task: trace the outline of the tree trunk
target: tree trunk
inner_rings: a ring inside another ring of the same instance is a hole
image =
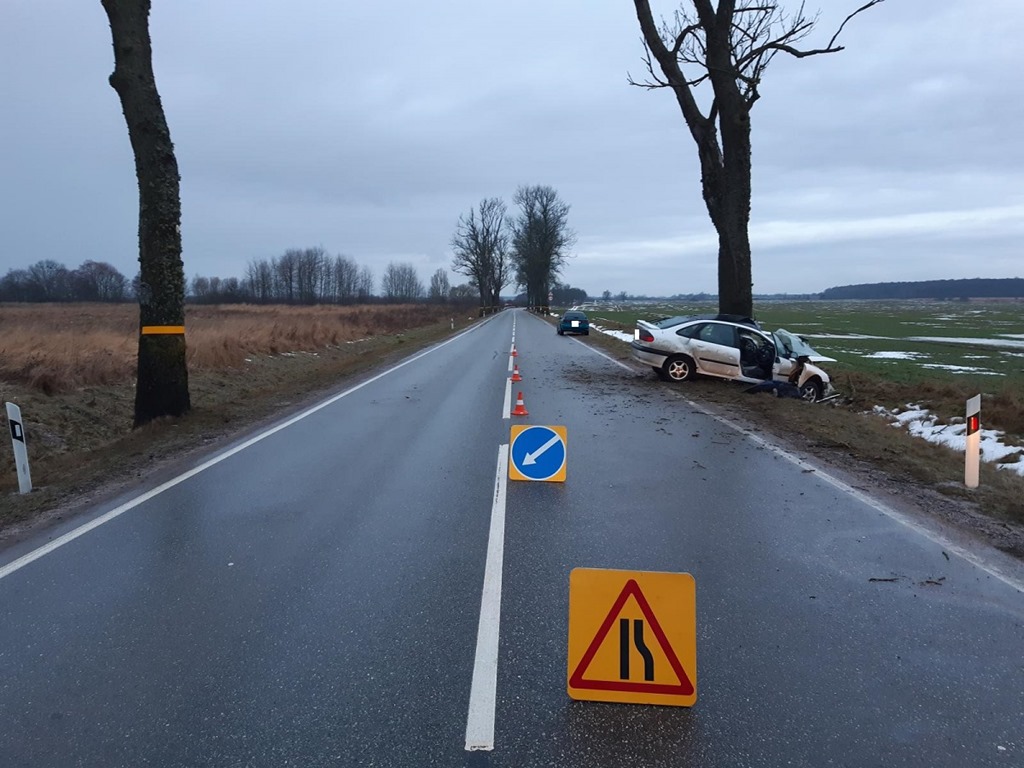
[[[720,181],[718,215],[711,216],[719,237],[719,312],[747,316],[753,315],[751,257],[748,231],[751,200],[751,139],[749,105],[740,92],[733,70],[730,25],[733,15],[731,10],[728,15],[729,23],[718,22],[708,30],[707,45],[708,69],[718,111],[721,136],[721,172],[717,177]]]
[[[749,112],[741,102],[723,110],[721,121],[724,164],[715,176],[721,181],[716,196],[715,212],[709,203],[708,208],[719,238],[718,278],[719,292],[719,312],[747,316],[753,316],[751,254],[749,238],[749,226],[751,195],[751,158]]]
[[[102,0],[111,28],[116,67],[108,80],[120,98],[134,155],[139,191],[140,330],[134,424],[138,426],[159,417],[183,415],[190,409],[184,330],[184,272],[181,254],[179,174],[172,142],[155,81],[148,23],[150,0]]]

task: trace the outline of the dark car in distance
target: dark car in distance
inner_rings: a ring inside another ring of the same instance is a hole
[[[559,322],[557,333],[563,335],[569,333],[589,335],[589,321],[585,313],[577,310],[569,310],[564,313]]]

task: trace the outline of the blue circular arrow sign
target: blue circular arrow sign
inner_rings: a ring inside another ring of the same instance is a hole
[[[561,471],[564,466],[566,458],[566,447],[560,434],[551,428],[544,426],[533,426],[525,429],[513,439],[510,450],[513,466],[523,475],[531,480],[547,480]]]

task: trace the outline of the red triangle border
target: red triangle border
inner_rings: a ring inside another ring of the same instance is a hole
[[[629,579],[570,678],[569,685],[573,688],[589,690],[690,696],[694,694],[695,689],[689,677],[679,661],[677,656],[635,579]],[[634,597],[668,659],[670,665],[680,681],[679,685],[642,682],[589,680],[583,678],[623,606],[630,596]]]

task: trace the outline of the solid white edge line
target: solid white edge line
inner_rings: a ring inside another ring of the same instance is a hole
[[[27,565],[177,485],[214,466],[259,442],[287,428],[345,397],[408,365],[482,327],[485,321],[398,364],[322,402],[283,422],[204,462],[198,466],[144,493],[15,560],[0,568],[0,581]]]
[[[623,369],[632,373],[636,373],[636,370],[632,367],[612,357],[600,350],[585,343],[574,337],[571,337],[571,340],[579,344],[585,348],[613,363]]]
[[[511,405],[511,400],[512,384],[511,379],[506,379],[506,383],[502,415],[502,419],[510,419]]]
[[[508,444],[502,444],[499,448],[481,604],[476,651],[467,718],[465,750],[493,750],[496,701],[501,592],[507,484]]]
[[[938,545],[1017,591],[1024,592],[1024,580],[1002,570],[999,566],[987,561],[975,553],[957,544],[940,533],[920,524],[909,516],[855,488],[837,477],[757,435],[738,424],[709,410],[684,396],[677,394],[689,406],[742,434],[751,440],[806,471],[810,471],[837,489]]]
[[[508,367],[508,372],[511,373],[513,369],[514,363],[514,358],[511,356],[509,356]]]

